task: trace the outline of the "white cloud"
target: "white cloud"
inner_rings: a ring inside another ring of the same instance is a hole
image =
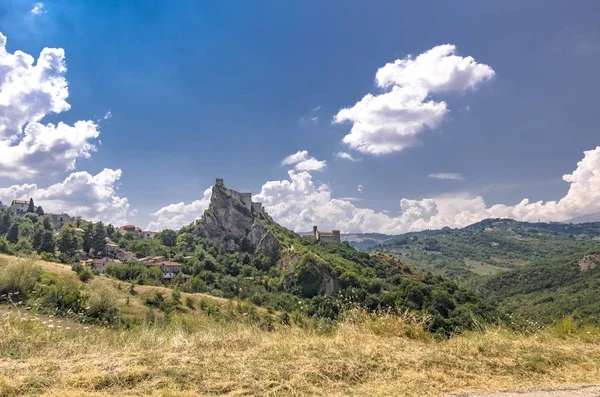
[[[456,47],[452,45],[440,45],[414,58],[410,57],[390,63],[379,69],[376,75],[376,83],[380,88],[391,89],[379,95],[368,94],[352,107],[341,109],[334,118],[334,123],[353,122],[350,132],[343,138],[343,142],[359,152],[379,155],[399,151],[419,143],[417,136],[426,128],[434,129],[439,126],[448,111],[447,104],[443,101],[437,102],[428,98],[431,93],[435,93],[473,89],[494,76],[495,72],[487,65],[479,64],[471,57],[464,58],[454,55]]]
[[[348,160],[354,162],[362,161],[360,160],[362,159],[353,157],[351,154],[346,152],[341,151],[334,154],[338,158]]]
[[[39,15],[45,13],[45,7],[44,3],[40,2],[39,2],[34,5],[34,6],[30,11],[31,13],[35,15]]]
[[[568,192],[560,201],[534,202],[524,199],[516,205],[499,205],[487,206],[482,196],[472,196],[467,193],[414,200],[404,198],[400,200],[399,214],[395,216],[365,208],[358,208],[349,200],[333,198],[330,188],[327,184],[315,185],[309,172],[288,171],[289,180],[273,181],[266,182],[254,200],[262,201],[264,206],[277,222],[296,231],[309,230],[313,224],[319,225],[321,229],[339,229],[346,232],[377,232],[394,234],[420,230],[441,228],[445,226],[456,227],[463,227],[486,218],[509,218],[526,221],[566,221],[570,219],[600,212],[600,146],[593,150],[587,151],[574,172],[563,176],[563,180],[571,184]]]
[[[163,207],[150,215],[157,217],[157,219],[150,222],[147,227],[147,230],[158,231],[166,229],[172,229],[176,230],[191,223],[195,220],[200,218],[208,207],[210,202],[212,187],[210,187],[204,191],[203,198],[199,200],[196,200],[189,204],[182,203],[172,204]]]
[[[456,46],[449,44],[437,46],[414,58],[410,56],[404,59],[399,59],[392,63],[388,63],[376,72],[376,81],[379,87],[385,88],[395,86],[419,86],[430,92],[442,92],[474,89],[478,85],[492,78],[496,72],[489,66],[477,63],[473,57],[463,57],[455,55]]]
[[[293,165],[296,170],[303,171],[317,171],[326,168],[327,164],[325,160],[318,160],[314,157],[310,157],[308,151],[303,150],[287,156],[283,159],[281,163],[282,166]]]
[[[309,158],[308,151],[304,150],[302,150],[290,155],[289,155],[282,160],[281,165],[285,166],[295,164],[299,162],[307,160]]]
[[[318,113],[321,109],[320,105],[312,109],[305,115],[299,119],[299,122],[303,124],[318,124],[319,122],[319,118]]]
[[[360,202],[365,200],[363,198],[351,197],[343,197],[339,199],[342,200],[349,201],[353,202],[354,201]]]
[[[360,193],[362,193],[363,189],[363,185],[361,184],[360,183],[357,187],[357,191]]]
[[[73,170],[78,159],[87,158],[96,149],[92,141],[99,136],[98,125],[91,121],[77,121],[72,126],[61,122],[56,125],[39,123],[45,116],[52,113],[56,114],[70,110],[68,95],[68,85],[65,78],[66,68],[64,60],[64,50],[60,48],[44,48],[36,62],[33,56],[17,50],[13,55],[6,50],[6,37],[0,33],[0,176],[15,178],[28,178],[41,173],[49,174]]]
[[[325,168],[327,164],[325,160],[319,161],[321,160],[317,160],[314,158],[309,158],[309,159],[299,162],[295,165],[295,169],[299,171],[317,171],[321,170]]]
[[[41,189],[35,184],[14,185],[6,188],[0,188],[0,200],[9,205],[13,199],[28,199],[32,197],[37,205],[41,205],[47,213],[60,213],[65,212],[72,216],[80,216],[87,220],[100,220],[118,225],[127,223],[131,216],[135,216],[135,212],[129,204],[128,199],[117,195],[118,182],[122,174],[121,170],[105,169],[94,176],[86,172],[76,172],[71,174],[63,181]]]
[[[104,120],[108,120],[112,118],[112,113],[110,110],[106,112],[103,118]]]
[[[427,176],[430,178],[446,180],[463,180],[465,179],[461,174],[457,173],[432,173]]]

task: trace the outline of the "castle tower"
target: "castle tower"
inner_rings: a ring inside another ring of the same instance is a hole
[[[314,238],[318,240],[318,230],[316,225],[314,225],[313,228],[313,232]]]

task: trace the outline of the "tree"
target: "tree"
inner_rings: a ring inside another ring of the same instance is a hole
[[[44,230],[42,234],[41,240],[40,247],[39,251],[42,252],[54,253],[55,246],[54,235],[53,231],[51,230]]]
[[[28,219],[34,224],[39,220],[40,215],[36,213],[26,213],[23,217],[23,218]]]
[[[88,222],[85,227],[83,235],[83,240],[82,244],[83,246],[83,250],[88,253],[89,253],[91,248],[92,248],[93,242],[94,230],[94,226],[92,222]]]
[[[54,253],[55,244],[54,239],[54,227],[49,216],[43,216],[37,222],[34,227],[32,242],[33,248],[39,252],[43,252]]]
[[[112,224],[108,224],[106,228],[106,232],[108,237],[112,240],[116,241],[116,231],[113,225]]]
[[[32,236],[34,226],[31,220],[27,218],[23,217],[19,225],[19,236],[24,238],[28,238]]]
[[[69,224],[65,224],[61,229],[58,240],[58,248],[61,252],[61,259],[65,262],[70,262],[73,257],[77,255],[80,244],[78,236],[73,225]]]
[[[39,216],[43,216],[45,213],[42,207],[41,206],[37,206],[37,207],[35,211]]]
[[[13,222],[9,227],[7,233],[7,240],[13,244],[17,243],[19,236],[19,226],[17,222]]]
[[[29,205],[27,211],[29,213],[34,213],[35,211],[35,207],[34,203],[33,198],[30,198]]]
[[[172,247],[176,245],[177,239],[177,233],[174,231],[170,229],[165,229],[157,234],[156,237],[157,238],[162,242],[162,244],[168,247]]]
[[[42,235],[44,231],[42,222],[38,222],[34,225],[34,229],[32,239],[32,245],[35,250],[39,252],[41,247]]]
[[[10,210],[6,209],[0,213],[0,235],[5,235],[7,232],[12,222]]]
[[[101,254],[104,255],[106,248],[106,242],[107,234],[106,229],[103,223],[99,221],[94,225],[93,230],[92,247],[94,250],[95,255]]]

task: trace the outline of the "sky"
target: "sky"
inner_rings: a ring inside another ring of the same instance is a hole
[[[549,0],[378,2],[344,1],[122,1],[8,0],[0,4],[0,201],[32,198],[49,212],[62,212],[121,225],[129,222],[150,230],[177,229],[199,218],[207,207],[214,178],[222,178],[231,189],[251,192],[277,222],[296,231],[309,231],[314,223],[322,230],[335,228],[345,232],[399,233],[447,226],[461,227],[493,216],[529,221],[600,220],[600,138],[597,93],[600,89],[597,67],[600,61],[600,2],[580,0],[574,8],[569,2]]]

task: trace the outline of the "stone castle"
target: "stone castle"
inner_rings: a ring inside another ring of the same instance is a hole
[[[254,202],[252,200],[252,193],[241,193],[231,189],[225,187],[223,178],[217,178],[215,184],[218,187],[223,188],[226,194],[236,200],[240,202],[250,211],[254,213],[264,213],[262,203]]]

